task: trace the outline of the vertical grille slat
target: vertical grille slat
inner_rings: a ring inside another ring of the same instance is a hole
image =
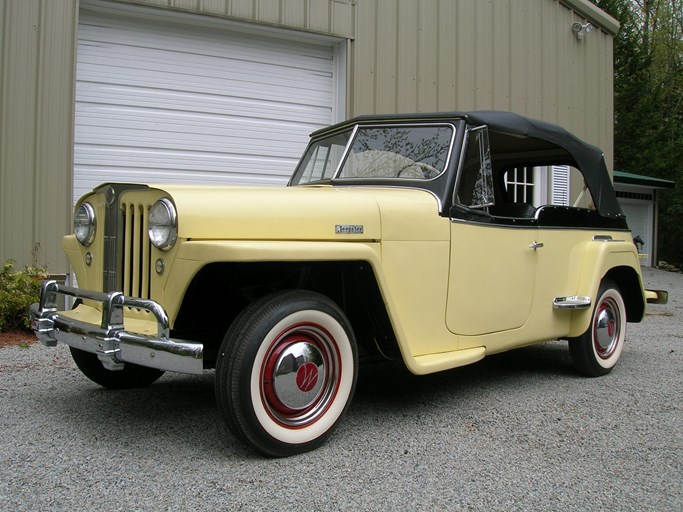
[[[131,278],[129,282],[129,289],[126,294],[133,296],[138,297],[140,292],[139,287],[139,282],[141,262],[140,259],[141,247],[140,209],[136,204],[131,207],[133,226],[133,231],[131,253]]]
[[[144,241],[142,244],[141,287],[141,295],[149,299],[151,294],[150,279],[151,255],[150,242],[148,236],[148,216],[147,208],[142,208],[142,236]]]
[[[123,215],[123,239],[122,247],[123,275],[122,292],[126,295],[142,298],[150,298],[150,244],[147,234],[147,207],[143,204],[133,202],[127,203],[122,201],[121,208]]]
[[[132,267],[131,255],[132,253],[132,234],[134,221],[133,214],[133,210],[126,204],[122,205],[123,215],[124,236],[123,241],[123,281],[122,292],[127,295],[130,295],[130,287]]]

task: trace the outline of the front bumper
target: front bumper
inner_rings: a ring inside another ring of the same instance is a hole
[[[195,374],[203,374],[203,344],[169,339],[169,322],[168,317],[162,306],[155,301],[124,296],[121,292],[105,293],[78,289],[59,284],[51,280],[43,283],[40,296],[40,302],[32,305],[30,309],[32,328],[41,342],[47,346],[55,346],[58,341],[84,351],[96,354],[105,368],[115,371],[123,369],[125,362],[161,370]],[[58,294],[102,303],[101,320],[99,325],[79,320],[57,311],[56,300]],[[149,336],[124,329],[124,311],[126,307],[148,311],[155,317],[157,326],[156,336]]]

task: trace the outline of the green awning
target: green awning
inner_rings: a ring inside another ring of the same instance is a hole
[[[613,175],[615,183],[637,185],[653,188],[664,188],[673,189],[675,186],[675,181],[657,178],[620,171],[614,171]]]

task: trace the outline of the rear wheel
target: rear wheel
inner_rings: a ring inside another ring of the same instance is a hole
[[[610,280],[603,280],[599,289],[598,296],[589,327],[581,336],[569,340],[569,349],[573,364],[580,372],[592,377],[608,374],[617,363],[622,353],[626,330],[626,308],[618,286]]]
[[[70,350],[75,363],[84,375],[94,382],[104,387],[111,389],[123,389],[143,387],[150,385],[161,377],[165,372],[161,370],[145,367],[129,363],[126,363],[123,369],[114,371],[104,368],[97,355],[70,346]]]
[[[338,306],[324,295],[303,291],[273,293],[251,305],[235,321],[224,338],[216,365],[216,394],[219,407],[228,426],[235,435],[262,453],[272,456],[288,456],[308,451],[322,444],[337,426],[351,401],[357,378],[357,354],[356,343],[348,321]]]

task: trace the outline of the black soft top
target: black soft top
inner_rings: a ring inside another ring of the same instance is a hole
[[[475,111],[471,112],[453,112],[379,115],[373,116],[360,116],[313,133],[312,138],[350,127],[355,124],[368,124],[385,122],[446,121],[464,120],[471,125],[487,125],[490,132],[494,132],[491,138],[491,146],[494,153],[499,151],[496,147],[497,142],[506,146],[505,151],[531,153],[535,151],[550,155],[552,147],[564,150],[553,155],[551,163],[572,165],[580,170],[594,201],[597,211],[603,216],[611,218],[624,218],[623,214],[617,200],[601,149],[585,142],[558,125],[505,111]],[[538,165],[544,163],[539,159]]]

